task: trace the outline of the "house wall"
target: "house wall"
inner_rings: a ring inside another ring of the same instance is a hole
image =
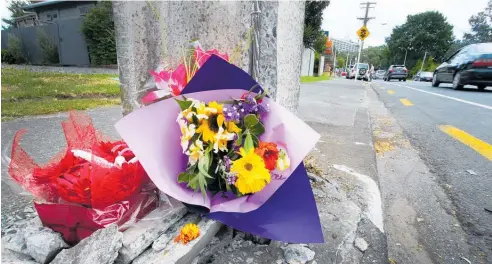
[[[308,48],[304,48],[302,55],[301,75],[302,76],[313,76],[314,72],[314,60],[315,62],[314,52],[313,50]]]
[[[95,2],[66,2],[58,4],[41,7],[37,8],[36,11],[40,20],[45,21],[50,21],[49,15],[56,14],[57,18],[52,20],[76,19],[83,17],[90,8],[95,6]]]

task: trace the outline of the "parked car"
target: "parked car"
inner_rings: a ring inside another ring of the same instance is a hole
[[[479,90],[483,90],[488,86],[492,86],[492,43],[480,43],[478,44],[472,44],[464,47],[455,53],[438,67],[436,69],[432,81],[432,86],[437,87],[441,83],[452,83],[452,88],[456,90],[462,89],[464,85],[476,85]]]
[[[384,79],[384,78],[386,71],[384,70],[377,70],[375,74],[375,79]]]
[[[354,79],[356,76],[357,74],[357,79],[360,80],[364,80],[368,81],[370,80],[369,71],[369,64],[367,63],[357,63],[348,73],[349,79]]]
[[[391,65],[388,69],[385,75],[384,80],[386,81],[390,81],[393,79],[397,79],[400,81],[406,81],[407,76],[408,72],[407,68],[403,65]]]
[[[420,72],[420,71],[414,76],[413,80],[416,81],[426,81],[431,82],[433,77],[433,73],[431,72],[424,72],[426,71]]]
[[[346,79],[351,79],[352,77],[350,76],[350,72],[351,73],[354,66],[355,65],[348,65],[347,71],[346,76],[345,74]]]

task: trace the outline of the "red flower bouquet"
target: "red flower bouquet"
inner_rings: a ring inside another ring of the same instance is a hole
[[[34,196],[34,205],[43,224],[62,234],[66,241],[73,244],[88,236],[98,229],[102,228],[115,222],[122,229],[130,225],[157,207],[159,198],[155,187],[148,177],[133,153],[123,141],[107,141],[95,129],[90,118],[84,114],[72,111],[68,120],[64,121],[62,125],[67,143],[67,147],[44,166],[40,166],[18,145],[26,130],[18,131],[15,135],[12,148],[12,158],[8,168],[11,178]]]

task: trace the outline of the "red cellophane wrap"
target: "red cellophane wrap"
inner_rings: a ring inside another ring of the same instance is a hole
[[[159,199],[157,190],[125,142],[121,141],[108,141],[93,127],[90,117],[80,112],[70,112],[69,119],[61,123],[67,143],[67,147],[46,164],[41,166],[35,163],[33,159],[20,147],[20,141],[26,130],[18,131],[15,135],[12,148],[12,156],[9,166],[10,177],[35,197],[34,205],[43,224],[62,234],[67,243],[75,244],[95,231],[115,222],[123,230],[140,219],[158,206]]]

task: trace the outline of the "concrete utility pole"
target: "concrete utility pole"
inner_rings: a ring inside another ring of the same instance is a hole
[[[422,64],[420,70],[420,72],[422,72],[424,64],[425,64],[426,56],[427,52],[425,52]]]
[[[365,8],[365,15],[366,16],[357,18],[358,20],[362,20],[363,21],[363,25],[366,26],[368,21],[375,18],[376,17],[369,17],[369,10],[370,8],[374,8],[375,2],[366,2],[364,3],[360,3],[360,7],[363,8]],[[363,49],[364,42],[362,39],[359,50],[359,55],[357,59],[357,66],[360,61],[361,54]],[[357,81],[358,71],[356,71],[355,81]]]
[[[242,45],[242,54],[234,64],[246,71],[250,71],[262,86],[268,89],[275,100],[293,112],[297,111],[300,87],[300,72],[305,2],[274,2],[252,1],[216,2],[209,1],[193,2],[152,1],[148,3],[143,1],[114,1],[113,6],[117,52],[123,111],[126,114],[141,106],[139,99],[146,83],[150,78],[148,70],[154,69],[160,64],[165,63],[170,67],[176,67],[182,56],[182,48],[187,46],[190,41],[198,39],[204,49],[217,49],[230,55],[238,45]],[[258,24],[251,45],[257,45],[248,51],[246,36],[253,24]],[[160,20],[156,17],[155,13],[159,14]],[[255,52],[250,57],[249,52]]]

